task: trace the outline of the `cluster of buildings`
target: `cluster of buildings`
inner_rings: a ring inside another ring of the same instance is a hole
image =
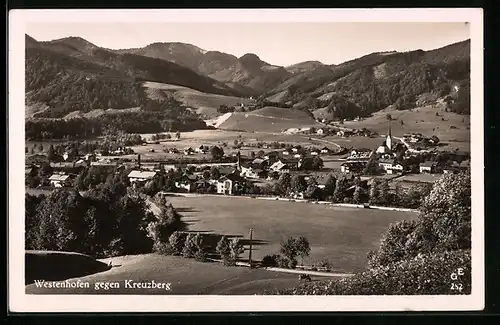
[[[421,155],[427,154],[433,151],[431,146],[435,146],[439,140],[431,138],[425,138],[422,134],[418,133],[409,134],[400,139],[402,146],[397,150],[391,132],[390,123],[389,128],[385,141],[375,150],[365,148],[357,149],[352,149],[346,160],[341,166],[342,173],[359,173],[364,170],[373,155],[379,169],[388,174],[400,174],[406,172],[412,172],[408,161],[413,158],[417,158]],[[417,170],[413,170],[413,172],[433,174],[439,172],[447,173],[454,172],[468,167],[469,161],[461,163],[453,162],[451,166],[438,170],[436,161],[426,160],[418,164]],[[396,160],[396,152],[402,148],[404,152],[402,159]]]

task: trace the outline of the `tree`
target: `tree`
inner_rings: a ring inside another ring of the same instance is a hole
[[[208,180],[211,178],[211,172],[208,170],[204,170],[202,175],[203,179]]]
[[[233,265],[237,264],[236,263],[239,259],[241,254],[243,254],[244,250],[244,248],[239,238],[233,238],[230,243],[230,247],[232,263],[234,263]]]
[[[389,121],[393,120],[392,119],[392,115],[388,113],[386,115],[386,119]]]
[[[291,179],[290,184],[291,182],[290,187],[291,191],[295,193],[300,193],[305,191],[307,187],[307,183],[305,181],[303,176],[299,175],[294,175]]]
[[[181,136],[181,134],[178,130],[176,133],[176,139],[179,140]]]
[[[174,255],[180,255],[182,254],[182,250],[187,237],[186,233],[178,232],[180,231],[175,231],[170,235],[169,240],[169,244],[172,249]]]
[[[293,267],[297,264],[296,258],[298,254],[296,240],[294,237],[290,237],[286,240],[281,242],[280,252],[287,260],[290,268],[295,268]]]
[[[358,187],[357,185],[353,194],[353,199],[354,203],[359,204],[364,203],[366,200],[366,194],[364,188],[358,185]]]
[[[308,239],[302,236],[300,236],[297,240],[296,238],[295,244],[297,249],[297,253],[301,258],[301,263],[303,266],[303,261],[305,257],[309,256],[311,250],[309,241],[308,240]]]
[[[281,174],[277,182],[275,183],[274,188],[274,192],[282,196],[286,195],[290,192],[291,188],[291,175],[288,173],[285,173]]]
[[[197,248],[197,239],[195,234],[193,233],[189,233],[186,238],[184,246],[182,251],[182,255],[187,258],[193,258],[195,255],[198,249]]]
[[[222,237],[217,244],[216,251],[221,257],[224,265],[228,266],[232,264],[231,255],[231,249],[230,242],[226,236],[222,236]]]
[[[385,206],[390,206],[392,202],[391,203],[390,188],[389,184],[387,181],[383,181],[379,186],[378,191],[379,189],[378,196],[377,203]]]
[[[403,221],[392,224],[383,236],[379,249],[369,255],[369,267],[383,266],[422,255],[432,256],[439,253],[454,251],[470,251],[471,243],[471,181],[469,172],[464,172],[459,174],[446,174],[435,182],[430,193],[423,201],[418,219],[411,221]]]
[[[366,175],[375,175],[379,174],[380,170],[380,169],[377,163],[376,156],[375,154],[372,154],[367,162],[367,163],[363,171],[363,174]]]
[[[210,152],[213,160],[214,160],[218,161],[222,159],[224,155],[224,153],[223,149],[217,146],[213,146],[212,148],[211,146]]]
[[[325,185],[324,192],[326,196],[332,196],[335,191],[336,183],[337,180],[336,179],[334,175],[330,174],[327,179]]]
[[[432,137],[430,138],[434,144],[435,145],[437,145],[439,143],[440,139],[435,135],[432,135],[434,136],[430,136]]]
[[[324,165],[323,161],[319,156],[315,156],[312,160],[312,166],[311,164],[312,170],[318,170],[322,169]]]
[[[347,181],[344,177],[337,179],[334,193],[333,194],[333,201],[336,202],[343,202],[344,197],[346,189],[347,189]]]
[[[377,204],[380,196],[379,195],[379,180],[375,178],[375,179],[372,180],[372,183],[370,187],[369,196],[369,203],[372,205]]]
[[[210,172],[212,181],[213,180],[217,180],[219,179],[221,175],[217,167],[216,166],[212,166]]]

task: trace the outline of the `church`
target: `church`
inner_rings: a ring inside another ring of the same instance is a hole
[[[388,133],[384,142],[377,148],[376,153],[383,154],[388,154],[392,153],[393,147],[393,142],[391,130],[391,125],[389,121]]]

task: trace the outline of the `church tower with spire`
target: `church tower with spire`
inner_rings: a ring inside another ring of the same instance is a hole
[[[386,138],[386,147],[390,150],[392,150],[392,146],[393,142],[392,140],[391,125],[390,121],[389,120],[388,130],[388,134]]]

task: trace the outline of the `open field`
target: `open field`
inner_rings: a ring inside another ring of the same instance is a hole
[[[90,284],[90,288],[61,288],[57,289],[37,288],[35,284],[26,286],[26,294],[131,294],[135,295],[148,294],[260,294],[265,290],[270,290],[290,287],[296,285],[299,281],[296,274],[290,274],[243,267],[226,267],[213,263],[203,263],[181,257],[163,256],[152,254],[124,256],[103,260],[106,264],[112,260],[113,268],[106,271],[79,278],[72,279],[71,281],[81,280]],[[171,283],[171,292],[164,289],[127,289],[124,284],[127,279],[135,282],[144,281],[167,282]],[[101,290],[95,291],[95,282],[117,282],[121,285],[119,289]]]
[[[386,231],[390,223],[405,219],[411,219],[416,217],[416,213],[373,210],[367,209],[344,208],[303,203],[262,200],[238,197],[176,197],[166,198],[184,217],[191,231],[200,231],[230,236],[242,236],[247,239],[250,227],[254,229],[254,238],[260,245],[255,245],[253,255],[255,259],[260,259],[266,255],[278,252],[280,247],[280,241],[291,236],[305,236],[311,241],[311,257],[303,261],[306,265],[325,258],[332,262],[332,267],[335,272],[352,272],[363,269],[366,264],[366,256],[369,251],[375,249],[379,246],[382,233]]]
[[[231,107],[241,103],[245,105],[251,105],[255,104],[255,100],[246,98],[211,94],[202,92],[189,88],[181,86],[151,82],[146,82],[142,85],[146,88],[146,92],[151,99],[158,100],[164,99],[168,96],[172,96],[177,100],[183,103],[188,107],[193,108],[201,115],[208,118],[212,118],[221,114],[216,111],[222,104]]]
[[[218,128],[229,130],[240,130],[252,132],[281,132],[289,128],[316,127],[321,126],[313,118],[303,111],[297,110],[292,110],[283,108],[271,107],[264,107],[264,108],[250,112],[244,113],[234,113],[225,121]]]

